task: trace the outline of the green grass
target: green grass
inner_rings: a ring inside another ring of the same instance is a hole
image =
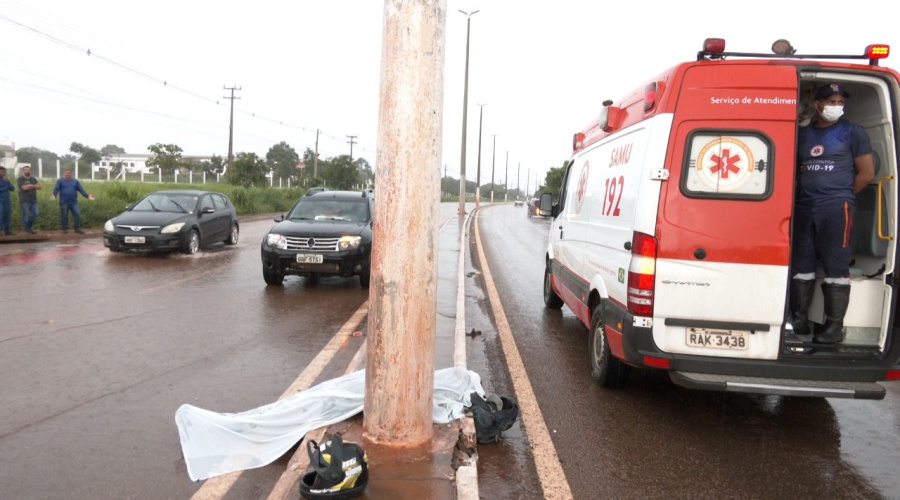
[[[306,190],[306,188],[270,188],[254,187],[249,189],[222,183],[194,184],[123,182],[110,182],[80,181],[85,191],[94,196],[96,200],[90,201],[78,194],[78,203],[84,228],[102,228],[106,221],[124,211],[127,205],[136,202],[149,193],[161,190],[186,189],[197,189],[221,193],[227,196],[235,206],[238,215],[253,215],[286,212]],[[53,230],[62,228],[58,201],[50,200],[55,179],[40,179],[42,188],[38,193],[39,213],[35,229]],[[22,230],[21,217],[17,191],[12,194],[12,224],[14,231]]]

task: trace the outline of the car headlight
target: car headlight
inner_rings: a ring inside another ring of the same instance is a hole
[[[339,242],[339,250],[355,249],[359,247],[361,243],[361,236],[342,236]]]
[[[280,234],[269,233],[266,238],[266,242],[268,246],[280,249],[286,248],[287,244],[285,236]]]
[[[110,232],[114,232],[115,230],[112,218],[104,224],[104,231]]]
[[[185,223],[183,221],[178,223],[174,223],[164,227],[160,232],[162,234],[170,234],[179,232],[183,227]]]

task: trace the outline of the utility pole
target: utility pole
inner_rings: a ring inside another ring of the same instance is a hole
[[[478,12],[477,10],[472,12],[467,12],[460,10],[460,12],[467,16],[467,30],[465,68],[464,91],[462,130],[461,153],[460,188],[460,195],[458,213],[461,218],[465,213],[465,206],[466,164],[467,121],[467,108],[468,86],[469,64],[470,29],[471,21],[471,16]]]
[[[478,156],[477,166],[476,185],[475,201],[476,205],[476,209],[479,208],[480,200],[480,179],[481,157],[482,130],[483,107],[486,103],[484,104],[476,104],[480,107],[479,124]]]
[[[497,134],[493,134],[493,157],[492,162],[491,185],[491,205],[494,201],[494,171],[496,156],[496,140]]]
[[[516,198],[518,198],[520,190],[520,179],[521,161],[518,162],[517,177],[517,181],[516,186],[517,190],[516,194]]]
[[[358,136],[352,135],[345,136],[351,139],[347,141],[350,145],[350,160],[352,165],[353,158],[353,154],[352,149],[353,151],[353,146],[355,143],[355,139]]]
[[[506,154],[506,166],[504,182],[504,202],[508,202],[508,163],[509,151],[507,151]]]
[[[317,178],[317,171],[318,155],[318,151],[319,135],[320,131],[317,127],[316,134],[315,151],[314,166],[314,170],[313,179]]]
[[[525,199],[527,200],[531,198],[531,195],[529,190],[530,184],[530,168],[528,168],[527,171],[526,190],[525,195]]]
[[[223,89],[232,91],[230,96],[224,96],[222,97],[231,100],[230,112],[229,135],[228,153],[227,168],[230,169],[232,165],[233,159],[233,104],[235,99],[240,99],[240,97],[235,97],[234,94],[235,90],[241,91],[241,88],[236,86],[230,87],[223,86]]]
[[[433,437],[435,338],[437,315],[437,274],[439,198],[431,196],[403,196],[402,193],[433,193],[439,191],[442,142],[446,1],[406,0],[385,0],[381,62],[381,76],[376,175],[379,194],[374,201],[376,214],[373,226],[365,380],[363,439],[376,444],[396,448],[412,448],[428,443]],[[409,147],[423,144],[430,147]]]

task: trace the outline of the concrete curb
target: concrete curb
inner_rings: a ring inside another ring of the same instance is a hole
[[[479,496],[477,468],[477,442],[474,422],[471,417],[464,417],[458,421],[460,428],[459,439],[454,450],[453,464],[456,469],[455,482],[456,498],[460,500],[477,500]],[[467,214],[461,231],[460,238],[457,285],[457,314],[454,356],[454,365],[467,368],[466,357],[465,312],[465,275],[466,243],[472,215],[478,210]]]

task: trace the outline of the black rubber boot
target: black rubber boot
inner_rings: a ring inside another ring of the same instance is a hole
[[[810,332],[808,321],[808,310],[810,306],[815,288],[815,280],[810,280],[792,279],[790,290],[790,310],[791,314],[790,321],[793,328],[793,335],[808,335]],[[800,340],[793,337],[788,333],[787,337],[792,340]]]
[[[843,320],[849,305],[850,285],[846,284],[834,284],[824,283],[821,285],[824,296],[825,322],[823,329],[815,335],[813,341],[817,343],[826,344],[833,344],[842,342],[844,338],[843,324]]]

